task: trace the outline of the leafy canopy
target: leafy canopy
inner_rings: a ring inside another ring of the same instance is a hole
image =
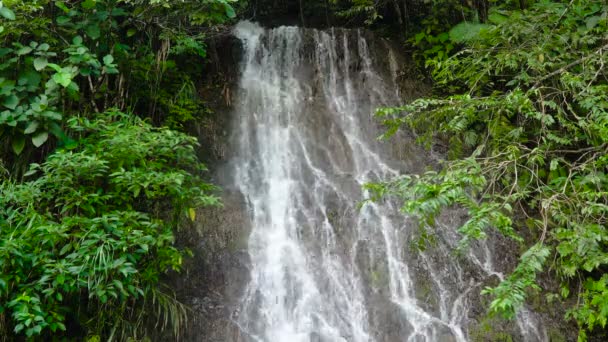
[[[218,204],[213,187],[200,178],[204,169],[195,155],[196,139],[167,128],[155,128],[148,122],[167,123],[177,128],[207,112],[188,73],[200,72],[201,59],[206,56],[205,38],[236,15],[235,0],[92,0],[70,1],[46,0],[6,0],[0,2],[0,140],[0,271],[0,336],[10,339],[28,338],[44,340],[55,338],[139,339],[150,335],[150,328],[172,328],[176,336],[185,322],[186,309],[162,283],[168,271],[178,271],[187,252],[174,246],[174,232],[185,218],[195,219],[196,207]],[[134,114],[122,114],[112,107],[148,118],[139,120]]]
[[[378,114],[387,126],[387,138],[405,125],[419,134],[419,141],[429,147],[438,141],[447,145],[448,157],[440,171],[408,176],[369,186],[376,196],[391,195],[404,199],[403,210],[420,218],[423,227],[434,227],[434,218],[444,207],[461,206],[468,210],[469,218],[460,229],[464,241],[485,238],[487,229],[495,229],[519,242],[524,248],[519,264],[510,276],[495,288],[487,288],[484,292],[492,295],[491,311],[510,317],[522,306],[528,294],[540,288],[536,281],[537,274],[551,269],[555,279],[562,284],[559,296],[549,294],[548,299],[578,297],[567,313],[580,327],[579,340],[586,340],[587,332],[605,327],[608,319],[608,296],[606,271],[608,264],[608,221],[608,69],[608,5],[602,1],[543,1],[535,2],[525,10],[504,5],[491,8],[489,14],[491,20],[482,25],[459,24],[448,33],[451,42],[460,47],[451,57],[438,56],[426,62],[432,70],[436,96],[417,100],[403,107],[379,109]]]
[[[196,142],[192,137],[164,128],[154,128],[143,121],[121,113],[111,112],[92,120],[74,117],[69,120],[70,130],[83,136],[76,148],[55,151],[43,164],[33,164],[26,176],[38,178],[21,183],[4,181],[0,187],[0,311],[10,316],[15,334],[23,333],[27,336],[50,336],[83,328],[91,334],[122,339],[145,335],[144,323],[167,314],[174,318],[161,323],[161,328],[172,324],[176,333],[186,314],[184,307],[157,287],[162,275],[171,270],[179,270],[185,252],[174,248],[174,228],[198,206],[219,204],[217,198],[211,194],[214,188],[201,180],[198,173],[205,168],[197,160],[194,150]],[[163,207],[170,204],[174,211],[171,217],[162,217]]]

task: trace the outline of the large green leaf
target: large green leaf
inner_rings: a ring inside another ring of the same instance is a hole
[[[33,146],[39,147],[43,144],[48,140],[48,132],[41,132],[32,137],[32,143],[35,145]]]
[[[224,5],[225,9],[225,13],[228,18],[232,18],[231,19],[236,17],[236,14],[234,9],[230,4],[226,3]]]
[[[453,27],[449,32],[450,38],[453,42],[460,43],[471,41],[477,38],[480,32],[484,29],[491,27],[491,26],[486,24],[465,22],[461,22],[461,23]]]
[[[46,58],[42,57],[37,57],[39,58],[34,59],[33,65],[34,63],[34,68],[38,71],[40,71],[44,69],[48,64],[48,60]]]
[[[55,5],[66,13],[69,13],[70,9],[67,7],[63,1],[55,1]]]
[[[111,55],[107,55],[103,57],[103,61],[105,65],[111,65],[114,60],[113,56]]]
[[[32,47],[26,46],[21,48],[17,51],[17,55],[20,55],[18,56],[29,54],[34,49],[30,48]]]
[[[0,57],[2,57],[13,51],[13,49],[9,48],[2,47],[1,49],[0,47]]]
[[[20,74],[18,83],[20,84],[18,85],[27,85],[34,88],[30,88],[29,90],[35,90],[35,87],[36,87],[40,84],[41,78],[41,77],[40,73],[33,70],[28,70]]]
[[[69,86],[71,82],[72,76],[68,73],[62,72],[60,72],[53,75],[52,78],[56,83],[61,85],[65,88]]]
[[[16,17],[13,11],[6,7],[1,7],[0,10],[0,15],[5,18],[9,20],[15,20],[16,18]]]
[[[81,3],[82,8],[87,9],[87,10],[90,9],[94,8],[96,4],[96,0],[86,0]]]
[[[33,121],[29,123],[24,132],[25,134],[29,134],[34,133],[37,129],[39,125],[40,124],[36,121]]]
[[[585,21],[587,29],[592,29],[599,23],[602,18],[601,17],[596,15],[597,16],[593,16],[586,19]]]
[[[85,30],[86,34],[92,39],[95,40],[99,38],[101,34],[99,25],[95,24],[90,24],[92,25],[87,26]]]
[[[12,94],[8,96],[7,96],[2,104],[6,107],[12,110],[14,110],[18,104],[19,103],[19,99],[16,95]]]
[[[50,47],[50,45],[46,43],[44,43],[40,44],[37,48],[37,50],[42,51],[48,51],[48,50]]]
[[[42,113],[42,116],[50,120],[56,121],[60,121],[62,118],[62,114],[52,110],[47,110]]]
[[[11,142],[12,148],[13,150],[16,155],[20,155],[23,150],[25,145],[25,137],[23,136],[17,136],[12,139],[12,144]]]
[[[502,14],[497,11],[491,11],[491,12],[488,17],[488,21],[495,24],[501,24],[507,21],[508,20],[508,16]]]
[[[70,23],[71,21],[70,17],[66,16],[58,16],[56,19],[57,24],[61,26]]]
[[[50,67],[57,72],[61,72],[62,68],[58,65],[54,63],[48,63],[49,68]]]

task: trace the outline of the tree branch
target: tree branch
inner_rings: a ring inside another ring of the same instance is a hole
[[[608,43],[597,50],[590,54],[583,57],[578,60],[571,63],[552,72],[546,75],[541,78],[534,84],[533,88],[536,88],[542,82],[547,79],[564,72],[568,69],[572,67],[580,64],[586,61],[594,56],[594,55],[599,54],[605,50],[608,50]]]

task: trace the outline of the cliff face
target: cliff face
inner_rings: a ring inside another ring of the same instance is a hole
[[[181,233],[180,243],[194,251],[194,257],[187,261],[185,273],[175,276],[174,282],[178,297],[193,308],[192,320],[181,341],[244,341],[273,338],[274,325],[283,315],[264,321],[275,310],[297,310],[310,286],[320,286],[309,294],[321,298],[314,306],[301,312],[304,317],[317,317],[309,333],[297,338],[308,341],[360,340],[401,341],[408,337],[441,341],[519,341],[570,340],[574,337],[555,315],[560,310],[526,309],[516,321],[508,322],[486,316],[487,300],[478,293],[486,286],[493,285],[516,264],[507,253],[515,245],[497,237],[473,247],[467,255],[456,256],[452,249],[459,238],[453,229],[464,219],[458,210],[446,212],[439,220],[441,227],[437,244],[422,253],[410,247],[415,229],[414,222],[400,215],[395,205],[373,207],[368,214],[361,214],[356,204],[362,199],[361,182],[376,180],[401,173],[420,173],[437,164],[437,153],[420,150],[409,133],[403,131],[388,143],[374,142],[383,129],[369,115],[375,106],[396,104],[428,93],[429,86],[418,80],[407,59],[393,43],[361,30],[280,29],[246,32],[246,38],[227,35],[210,42],[211,57],[207,75],[201,76],[200,91],[215,113],[192,129],[202,143],[201,157],[210,167],[213,180],[222,187],[223,207],[200,210],[191,230]],[[285,242],[265,243],[274,236],[259,227],[273,222],[278,219],[281,227],[297,222],[284,238],[299,244],[311,269],[286,261],[294,251],[286,248],[282,257],[266,264],[262,259]],[[289,204],[273,214],[277,207],[265,197],[282,190],[271,187],[268,177],[280,181],[286,177],[300,184],[280,196]],[[262,138],[282,129],[288,129],[284,140],[270,142]],[[301,275],[307,272],[317,285],[297,285]],[[279,216],[292,208],[298,210],[282,221]],[[252,245],[269,251],[261,256],[251,249]],[[293,171],[269,170],[278,163]],[[264,100],[270,90],[277,90],[275,99]],[[288,148],[295,135],[300,141],[298,147]],[[279,273],[267,273],[273,265],[280,266]],[[275,293],[263,294],[271,286],[278,286]],[[361,320],[361,328],[353,328],[354,320]],[[287,281],[286,294],[281,294],[283,281]],[[323,324],[333,325],[335,330],[324,330]],[[242,83],[247,76],[253,83]],[[335,309],[343,306],[359,309]],[[275,274],[277,279],[265,284]],[[253,38],[258,47],[251,47]]]

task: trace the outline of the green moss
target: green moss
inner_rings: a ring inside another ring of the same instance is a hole
[[[514,340],[511,334],[507,332],[498,330],[502,324],[497,318],[488,316],[484,318],[475,326],[470,329],[470,340],[473,342],[511,342]]]
[[[423,278],[417,282],[416,287],[416,296],[418,299],[427,303],[434,307],[438,304],[437,299],[433,291],[433,286],[429,279]]]
[[[554,328],[550,328],[549,330],[548,328],[547,334],[550,342],[566,342],[567,340],[566,338],[558,329]]]

